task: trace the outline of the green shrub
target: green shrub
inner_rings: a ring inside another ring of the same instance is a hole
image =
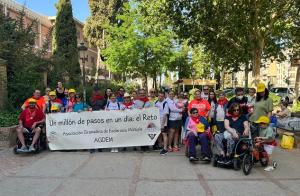
[[[18,123],[18,119],[19,113],[17,112],[2,112],[1,110],[0,115],[0,127],[7,127],[15,125],[19,124]]]

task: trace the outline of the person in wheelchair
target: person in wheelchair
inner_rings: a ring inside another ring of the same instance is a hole
[[[211,151],[209,142],[209,138],[211,135],[208,121],[203,116],[199,116],[197,108],[192,108],[190,111],[190,117],[187,123],[187,129],[186,127],[187,132],[186,137],[187,137],[188,145],[188,156],[191,162],[200,160],[199,159],[196,155],[196,146],[198,142],[201,144],[201,151],[202,157],[203,155],[202,161],[210,161],[211,159]]]
[[[233,103],[230,107],[224,121],[225,129],[224,133],[220,132],[215,135],[215,140],[217,149],[220,157],[219,162],[222,163],[230,164],[232,160],[232,156],[235,145],[241,136],[248,136],[250,131],[249,123],[248,122],[245,114],[243,114],[243,111],[241,107],[238,103]],[[225,149],[224,143],[226,144],[226,148]],[[226,142],[223,141],[225,140]]]
[[[29,99],[29,104],[27,108],[21,112],[21,113],[19,117],[19,125],[17,128],[17,136],[22,146],[18,149],[17,148],[17,152],[33,152],[36,150],[34,146],[37,142],[40,136],[41,131],[44,125],[45,120],[45,116],[41,109],[39,109],[36,105],[36,100],[34,99]],[[25,142],[24,133],[27,133],[25,132],[34,133],[33,139],[31,144],[28,149]]]
[[[259,124],[260,129],[259,133],[259,137],[257,137],[254,139],[256,148],[263,148],[263,150],[268,154],[267,159],[268,164],[264,171],[269,171],[267,172],[274,170],[276,167],[276,162],[271,160],[271,156],[274,148],[276,145],[275,134],[273,129],[270,125],[269,127],[270,121],[270,119],[266,116],[260,116],[256,123]]]

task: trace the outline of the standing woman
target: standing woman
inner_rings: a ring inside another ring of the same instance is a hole
[[[63,86],[62,82],[59,81],[57,84],[56,93],[57,98],[63,100],[61,99],[65,98],[65,88]]]
[[[216,123],[215,122],[215,115],[217,102],[216,95],[214,91],[210,91],[209,94],[209,96],[208,101],[211,107],[209,113],[209,118],[208,118],[210,125],[211,129]]]
[[[104,97],[105,101],[104,107],[105,106],[106,106],[110,96],[111,96],[112,92],[112,89],[111,88],[107,88],[105,91]]]
[[[169,120],[168,124],[169,132],[169,142],[168,140],[169,146],[169,150],[170,152],[174,151],[176,152],[180,150],[178,146],[179,136],[179,130],[181,129],[182,123],[182,115],[183,107],[181,108],[177,108],[176,105],[175,95],[173,91],[170,91],[169,96],[170,97],[166,99],[169,109],[170,113],[169,114]],[[172,149],[172,144],[174,145]]]
[[[257,89],[256,102],[254,105],[253,112],[249,119],[252,124],[253,122],[253,124],[258,120],[260,116],[266,116],[270,118],[272,114],[273,108],[273,101],[269,96],[269,92],[268,90],[263,83],[259,83],[257,86]],[[259,132],[255,133],[258,134],[258,133]]]

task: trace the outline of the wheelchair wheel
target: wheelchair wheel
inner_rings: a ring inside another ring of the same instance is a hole
[[[242,166],[243,172],[246,176],[247,175],[250,173],[253,166],[252,157],[250,154],[245,154],[243,160]]]
[[[266,167],[268,164],[268,160],[266,158],[262,158],[259,160],[262,167]]]
[[[233,167],[235,171],[236,169],[236,171],[241,169],[240,159],[235,157],[233,159]]]
[[[13,149],[13,153],[15,154],[19,154],[18,150],[17,152],[18,147],[16,145]]]

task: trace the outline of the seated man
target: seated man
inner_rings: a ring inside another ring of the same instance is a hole
[[[199,159],[196,155],[196,146],[199,139],[201,146],[201,153],[203,157],[202,161],[210,161],[211,154],[211,150],[209,145],[209,141],[210,131],[209,124],[204,116],[199,116],[198,109],[193,107],[190,111],[191,116],[190,117],[188,122],[187,123],[187,136],[189,151],[189,160],[192,161],[198,161]]]
[[[41,109],[39,109],[36,105],[36,100],[34,99],[29,99],[28,101],[29,105],[21,113],[19,117],[19,125],[16,131],[17,131],[17,136],[23,146],[19,150],[18,148],[18,152],[28,152],[27,146],[26,146],[24,137],[23,133],[27,131],[31,133],[35,133],[33,138],[32,143],[29,148],[29,152],[35,151],[35,150],[34,146],[38,140],[40,136],[41,131],[43,127],[43,123],[45,122],[45,116]]]

